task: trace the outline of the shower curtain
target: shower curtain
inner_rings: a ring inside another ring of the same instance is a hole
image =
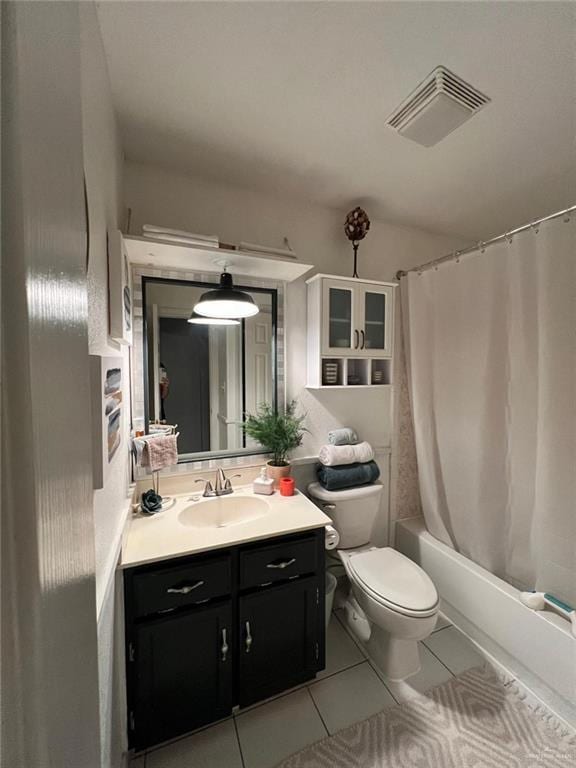
[[[428,529],[437,538],[515,586],[550,592],[576,607],[576,215],[569,221],[557,218],[504,241],[422,273],[410,273],[402,283],[402,308],[408,373],[416,442],[419,480],[424,515]]]

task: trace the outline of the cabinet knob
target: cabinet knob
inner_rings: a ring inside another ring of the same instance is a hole
[[[359,334],[358,330],[354,330],[355,341],[354,344],[354,349],[357,349],[359,345]]]
[[[361,349],[364,349],[365,347],[365,331],[363,330],[360,331],[362,339],[361,344]]]
[[[246,629],[245,648],[245,653],[250,653],[251,648],[253,640],[250,627],[250,622],[246,621],[245,625]]]
[[[226,661],[229,648],[227,641],[227,632],[226,628],[222,628],[222,633],[221,658],[222,662]]]

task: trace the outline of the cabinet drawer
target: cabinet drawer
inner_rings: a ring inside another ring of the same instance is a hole
[[[230,555],[211,559],[170,568],[165,568],[133,575],[132,583],[133,613],[134,618],[189,605],[205,602],[210,599],[231,594],[231,564]]]
[[[307,538],[249,550],[240,553],[240,588],[243,589],[271,583],[297,576],[315,572],[317,568],[317,543],[314,535]]]

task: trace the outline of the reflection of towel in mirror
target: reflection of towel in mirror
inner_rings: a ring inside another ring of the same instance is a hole
[[[177,435],[167,435],[154,438],[153,440],[148,440],[146,449],[148,454],[149,467],[152,471],[156,471],[178,464],[177,443]]]
[[[328,439],[330,444],[337,445],[341,445],[356,444],[358,441],[358,437],[355,431],[351,428],[347,427],[336,429],[328,432]]]
[[[374,461],[364,463],[359,463],[343,466],[339,466],[329,467],[321,465],[317,465],[317,474],[320,484],[327,490],[336,490],[374,483],[378,478],[380,474],[379,468]]]
[[[356,463],[365,463],[374,459],[374,452],[371,446],[368,442],[363,442],[355,445],[325,445],[320,448],[318,456],[321,463],[326,466],[334,466],[351,464]]]

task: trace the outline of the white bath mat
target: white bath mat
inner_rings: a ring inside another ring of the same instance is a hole
[[[397,705],[309,747],[283,761],[278,768],[565,768],[576,766],[576,735],[561,726],[547,713],[532,708],[522,699],[515,686],[501,681],[491,667],[471,670],[402,705]]]

